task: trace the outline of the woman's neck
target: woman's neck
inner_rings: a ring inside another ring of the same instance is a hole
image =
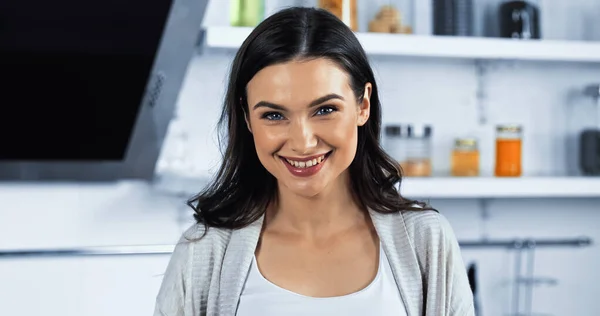
[[[267,211],[266,223],[269,229],[283,232],[303,235],[310,238],[326,237],[359,225],[364,225],[368,215],[358,204],[353,196],[348,175],[344,175],[335,183],[316,196],[310,197],[302,197],[280,186],[277,200]]]

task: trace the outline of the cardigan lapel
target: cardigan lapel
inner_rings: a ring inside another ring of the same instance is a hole
[[[219,302],[219,307],[218,316],[235,316],[239,302],[240,297],[247,277],[259,238],[262,227],[264,216],[261,216],[258,220],[249,225],[241,229],[233,230],[224,257],[223,261],[220,281]]]
[[[408,316],[416,316],[423,315],[423,295],[421,274],[417,258],[415,253],[405,225],[404,219],[402,213],[390,214],[382,214],[369,210],[374,225],[390,263],[393,274],[404,303]]]
[[[402,213],[392,214],[383,214],[368,210],[389,261],[408,316],[418,316],[423,314],[423,295],[421,274],[417,258],[408,235]],[[223,260],[220,283],[218,316],[235,316],[244,284],[246,280],[260,235],[264,219],[264,215],[244,229],[233,230]]]

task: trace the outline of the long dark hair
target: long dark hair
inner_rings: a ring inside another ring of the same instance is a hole
[[[223,154],[221,166],[214,179],[202,192],[188,201],[188,205],[194,209],[196,221],[210,227],[236,229],[248,225],[261,217],[276,195],[277,189],[276,179],[262,166],[256,153],[252,134],[248,131],[245,120],[246,102],[246,86],[257,72],[268,66],[296,59],[326,58],[335,62],[349,74],[354,94],[360,103],[367,81],[372,84],[370,116],[366,124],[358,128],[358,141],[356,155],[349,168],[352,190],[358,202],[364,207],[382,213],[391,213],[403,210],[416,210],[429,209],[424,203],[403,198],[394,186],[401,182],[401,170],[397,162],[387,155],[380,146],[381,108],[377,85],[366,55],[351,29],[330,13],[321,9],[295,7],[282,10],[268,17],[254,29],[238,50],[232,65],[227,91],[219,124],[221,142],[225,141],[226,148]]]

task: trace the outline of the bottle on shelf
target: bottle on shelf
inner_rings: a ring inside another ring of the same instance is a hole
[[[583,87],[583,89],[577,88],[577,90],[570,99],[568,110],[566,117],[567,123],[567,152],[569,152],[567,159],[567,163],[568,173],[572,175],[595,176],[600,176],[600,82]]]
[[[265,11],[264,4],[264,0],[230,0],[230,22],[231,26],[246,27],[253,27],[257,25],[264,19]]]
[[[358,31],[357,6],[357,0],[318,0],[318,7],[328,11],[340,19],[354,31]]]

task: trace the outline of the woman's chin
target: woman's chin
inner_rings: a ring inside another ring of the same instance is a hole
[[[313,198],[317,196],[322,192],[324,188],[322,184],[316,183],[305,183],[300,185],[296,183],[287,187],[290,192],[298,196],[306,198]]]

